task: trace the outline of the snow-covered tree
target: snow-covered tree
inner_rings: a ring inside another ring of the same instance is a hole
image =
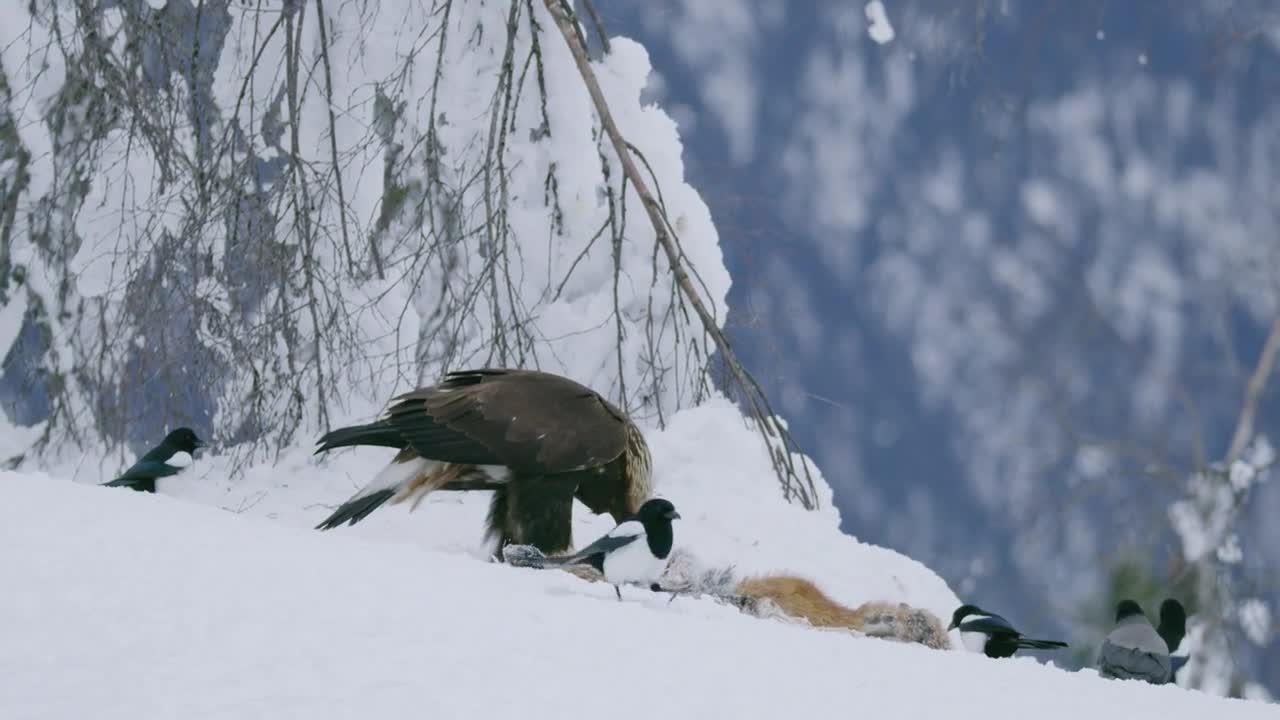
[[[4,12],[0,159],[0,269],[2,393],[9,421],[20,429],[4,454],[15,460],[99,445],[135,450],[175,425],[190,425],[249,459],[298,443],[339,419],[373,414],[388,397],[462,366],[528,366],[566,373],[606,392],[638,419],[655,424],[712,393],[712,358],[734,378],[766,440],[796,449],[719,334],[729,282],[707,206],[684,180],[676,126],[661,109],[639,102],[650,72],[647,55],[636,43],[616,39],[600,62],[578,66],[572,47],[585,59],[585,39],[568,3],[513,0],[504,2],[356,3],[175,0],[104,3],[40,0]],[[787,452],[779,452],[779,478],[809,506],[814,500]]]

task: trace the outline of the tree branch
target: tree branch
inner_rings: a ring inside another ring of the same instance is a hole
[[[332,74],[329,52],[329,41],[326,27],[327,19],[324,11],[323,0],[316,0],[316,7],[321,56],[323,62],[325,85],[325,100],[328,113],[330,147],[338,196],[339,217],[344,251],[349,265],[355,273],[355,264],[350,245],[346,214],[347,207],[337,144],[336,118],[333,108],[334,104]],[[375,237],[370,238],[370,250],[378,279],[384,279],[384,272]]]
[[[600,17],[591,0],[581,0],[586,9],[593,23],[597,34],[600,40],[603,51],[607,56],[611,51],[611,44]]]
[[[1266,339],[1257,364],[1247,383],[1244,400],[1227,455],[1225,459],[1228,466],[1238,458],[1253,435],[1257,406],[1270,375],[1274,369],[1277,353],[1280,349],[1280,316],[1272,322],[1269,334]]]
[[[818,505],[816,490],[806,462],[802,464],[803,480],[793,463],[791,452],[800,452],[799,446],[771,409],[761,388],[740,362],[730,344],[695,287],[682,261],[682,254],[669,230],[670,225],[660,205],[650,190],[635,163],[626,141],[617,127],[590,63],[585,45],[561,0],[543,0],[569,48],[594,104],[602,126],[609,137],[627,178],[634,187],[654,228],[657,241],[664,251],[678,287],[698,315],[705,330],[712,338],[734,381],[745,396],[758,430],[769,448],[774,468],[787,500],[796,493],[805,509],[815,509]],[[770,436],[780,438],[784,448],[777,448],[769,441]]]

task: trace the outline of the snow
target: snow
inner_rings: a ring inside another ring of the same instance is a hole
[[[652,718],[739,717],[1023,717],[1032,706],[1042,719],[1111,716],[1120,707],[1129,718],[1248,720],[1273,716],[1270,706],[1164,687],[1096,679],[1089,672],[1069,673],[1026,658],[998,661],[748,617],[708,600],[629,592],[620,604],[607,584],[584,582],[565,573],[507,567],[408,543],[313,532],[154,495],[83,486],[44,475],[0,472],[7,591],[0,595],[0,675],[0,716],[32,720],[73,717],[329,718],[470,717]]]
[[[895,36],[895,32],[889,20],[883,3],[879,0],[871,0],[864,8],[868,23],[868,35],[876,42],[882,45],[891,42]]]
[[[676,546],[693,552],[697,561],[708,566],[734,566],[741,575],[785,571],[806,576],[847,605],[892,599],[928,609],[945,618],[961,603],[941,578],[923,564],[885,548],[865,544],[840,530],[840,516],[833,503],[831,489],[819,469],[811,467],[818,493],[819,510],[807,511],[783,499],[766,450],[757,433],[728,399],[717,396],[669,417],[665,429],[642,425],[652,454],[655,494],[673,501],[682,517],[677,523]],[[276,462],[247,463],[237,451],[215,456],[201,452],[182,474],[158,481],[158,493],[310,530],[384,469],[396,452],[390,449],[363,447],[313,455],[313,438],[303,438],[298,446],[284,449]],[[384,506],[356,525],[339,527],[327,533],[413,544],[423,548],[487,559],[494,550],[483,538],[483,521],[488,508],[488,492],[439,492],[431,494],[411,513],[405,504]],[[134,460],[126,456],[117,463],[86,461],[50,466],[51,474],[84,484],[105,483]],[[573,541],[580,548],[614,527],[609,515],[595,515],[575,502]]]
[[[1251,598],[1241,603],[1238,611],[1241,624],[1250,640],[1257,645],[1264,647],[1270,635],[1271,621],[1271,615],[1266,601],[1258,598]]]

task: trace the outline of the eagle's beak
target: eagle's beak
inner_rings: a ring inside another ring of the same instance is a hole
[[[672,520],[681,518],[680,514],[674,510],[670,510],[666,515],[667,518]]]

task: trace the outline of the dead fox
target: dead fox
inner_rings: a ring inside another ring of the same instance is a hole
[[[748,613],[761,616],[784,616],[802,620],[815,627],[850,629],[873,637],[918,643],[937,649],[950,649],[951,643],[944,626],[932,612],[900,603],[871,601],[852,609],[832,599],[812,582],[804,578],[787,575],[770,575],[745,578],[734,587],[736,597],[728,600]]]
[[[851,630],[872,637],[917,643],[938,649],[951,649],[951,642],[941,621],[930,611],[900,603],[871,601],[852,609],[828,597],[814,582],[801,577],[781,574],[736,578],[733,567],[701,568],[690,554],[677,550],[673,555],[660,585],[665,589],[692,595],[707,595],[757,617],[799,620],[815,627]],[[515,566],[540,567],[540,563],[528,561],[522,547],[509,547],[505,552],[507,562]],[[597,581],[603,578],[592,568],[564,568],[584,580]]]

